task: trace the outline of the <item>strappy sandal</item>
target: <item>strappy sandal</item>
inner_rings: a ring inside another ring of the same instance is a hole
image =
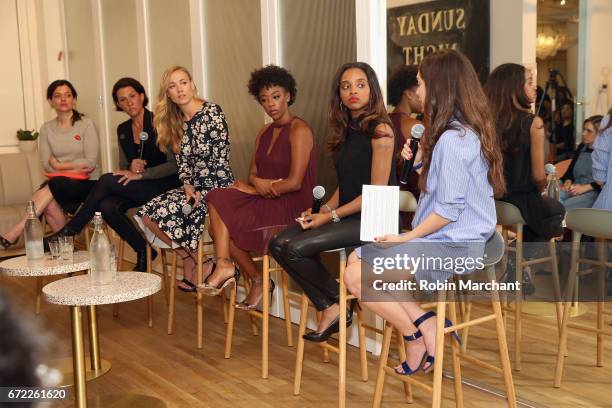
[[[216,296],[220,294],[227,286],[233,283],[236,287],[236,284],[239,279],[240,275],[240,271],[235,266],[233,275],[232,275],[224,280],[216,286],[212,286],[206,282],[202,284],[197,286],[197,292],[209,296]],[[208,276],[212,276],[212,272],[211,274]]]
[[[247,311],[251,311],[256,309],[258,304],[261,302],[261,298],[257,303],[253,304],[249,304],[246,299],[241,302],[236,304],[235,303],[235,308],[239,310]],[[274,281],[270,278],[270,290],[269,288],[270,299],[272,300],[273,293],[275,289],[275,285]],[[263,300],[263,295],[262,298]]]
[[[185,278],[184,278],[179,282],[184,284],[185,286],[177,286],[178,289],[184,292],[196,292],[197,286],[196,284]],[[216,267],[216,263],[211,259],[213,258],[210,258],[204,263],[213,262],[211,271],[204,280],[206,283],[208,279],[212,274],[215,270]],[[191,257],[188,254],[186,257],[180,257],[184,260]]]

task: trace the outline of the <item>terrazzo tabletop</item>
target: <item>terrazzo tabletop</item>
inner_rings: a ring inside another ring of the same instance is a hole
[[[98,305],[120,303],[143,298],[153,294],[161,290],[161,278],[155,274],[140,272],[117,272],[117,278],[113,283],[106,285],[92,286],[89,275],[74,276],[56,281],[44,286],[42,290],[45,297],[48,302],[56,304],[72,306],[79,306]]]
[[[42,260],[28,261],[25,255],[8,259],[0,262],[0,272],[9,276],[14,276],[29,277],[57,275],[81,271],[89,269],[89,253],[86,251],[78,251],[73,254],[73,260],[51,259],[47,252]]]

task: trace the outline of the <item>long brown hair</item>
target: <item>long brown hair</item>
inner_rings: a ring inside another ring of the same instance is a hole
[[[497,139],[486,97],[479,82],[475,71],[469,60],[462,54],[454,50],[444,50],[427,56],[423,61],[419,69],[420,76],[425,83],[426,89],[424,104],[424,118],[425,130],[421,143],[424,167],[420,178],[419,185],[422,191],[426,190],[427,177],[431,162],[433,150],[437,142],[445,131],[456,127],[451,124],[451,120],[456,120],[463,125],[472,129],[480,139],[481,147],[481,152],[488,164],[488,179],[493,189],[495,196],[503,196],[506,190],[503,169],[502,156]]]
[[[157,144],[161,151],[165,153],[170,150],[177,155],[183,134],[183,115],[180,109],[170,98],[167,94],[171,74],[179,70],[184,72],[192,83],[194,87],[194,94],[197,95],[197,89],[190,73],[186,68],[179,66],[170,66],[162,75],[158,95],[158,101],[154,113],[154,126],[158,135]]]
[[[351,119],[350,112],[342,103],[340,95],[340,81],[344,72],[352,68],[358,68],[364,72],[370,88],[370,97],[367,109],[360,117],[360,127],[362,132],[369,134],[374,138],[389,136],[385,133],[376,132],[375,128],[382,123],[392,126],[386,110],[380,86],[375,72],[369,64],[362,62],[355,62],[342,65],[335,74],[332,85],[331,98],[328,116],[329,124],[331,131],[327,143],[328,148],[334,153],[341,146],[345,139],[346,135],[346,130]]]
[[[499,66],[491,73],[484,87],[484,91],[488,98],[491,111],[503,152],[510,153],[516,152],[522,141],[520,139],[522,132],[509,132],[517,117],[522,112],[531,112],[531,103],[525,92],[525,85],[526,79],[525,72],[526,68],[522,65],[511,63],[507,63]]]

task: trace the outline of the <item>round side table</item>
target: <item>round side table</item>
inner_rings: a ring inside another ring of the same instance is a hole
[[[0,273],[10,276],[17,277],[36,277],[40,279],[44,277],[67,274],[89,270],[89,253],[85,251],[74,252],[72,260],[55,259],[51,259],[46,253],[44,258],[32,261],[27,259],[25,255],[8,259],[0,262]],[[99,377],[107,373],[111,369],[111,364],[106,360],[100,359],[96,315],[91,313],[88,316],[89,325],[90,355],[91,363],[86,372],[86,380],[90,381]],[[47,366],[57,369],[63,374],[63,381],[56,386],[63,387],[72,386],[74,377],[73,369],[72,358],[61,358],[46,362]],[[42,286],[37,291],[37,296],[41,296]]]
[[[157,275],[138,272],[118,272],[116,280],[111,284],[99,286],[93,286],[88,275],[76,276],[52,282],[43,288],[43,293],[47,301],[54,304],[70,306],[75,392],[75,406],[79,408],[105,406],[111,403],[113,407],[131,406],[166,407],[163,402],[153,397],[141,395],[125,396],[103,396],[90,400],[88,406],[85,370],[85,356],[83,342],[82,314],[81,307],[87,306],[90,318],[97,327],[96,312],[95,306],[102,305],[120,303],[147,297],[161,290],[161,278]],[[99,360],[99,342],[97,335],[93,342],[95,347],[91,346],[92,352],[92,364]]]

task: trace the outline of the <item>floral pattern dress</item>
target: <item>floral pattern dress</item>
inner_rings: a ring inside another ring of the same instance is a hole
[[[191,185],[203,195],[199,205],[194,208],[190,214],[186,215],[182,213],[182,206],[185,202],[185,193],[183,187],[171,190],[151,200],[139,210],[137,219],[142,228],[141,217],[147,216],[157,223],[160,229],[166,233],[173,241],[173,247],[179,246],[192,251],[197,250],[198,243],[204,228],[207,211],[204,198],[210,190],[229,186],[235,181],[230,166],[230,144],[227,125],[224,113],[218,105],[206,101],[199,111],[188,121],[184,122],[183,129],[184,133],[177,157],[178,173],[181,183]],[[143,228],[150,242],[152,236],[151,232]]]

